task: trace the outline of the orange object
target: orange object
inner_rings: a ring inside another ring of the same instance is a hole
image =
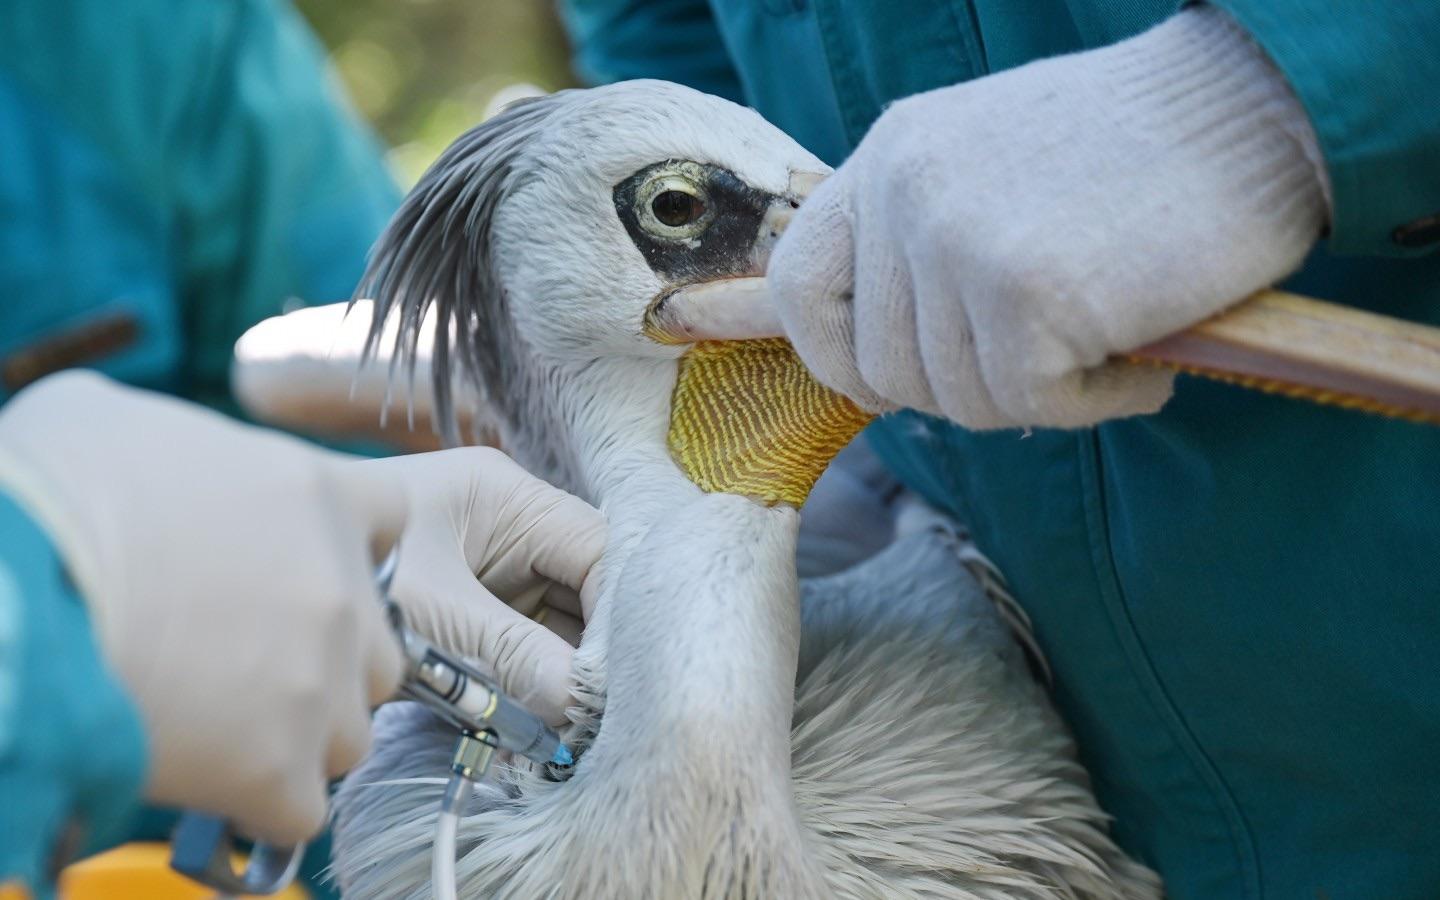
[[[167,843],[146,842],[127,844],[70,865],[62,871],[58,886],[59,900],[211,900],[217,893],[178,874],[169,867],[170,847]],[[293,885],[271,896],[272,900],[310,900],[311,895],[303,887]],[[10,894],[0,887],[0,900],[20,900],[29,896],[25,892]]]

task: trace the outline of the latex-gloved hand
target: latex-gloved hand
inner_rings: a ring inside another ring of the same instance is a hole
[[[398,478],[407,485],[411,506],[391,593],[404,609],[408,623],[445,649],[476,659],[493,670],[505,692],[553,724],[563,723],[570,696],[572,641],[578,640],[582,620],[588,617],[591,598],[582,588],[605,547],[606,523],[601,513],[580,499],[535,478],[498,450],[487,448],[460,449],[357,463],[361,469]]]
[[[382,615],[373,581],[374,559],[399,533],[407,510],[404,486],[388,471],[361,471],[355,463],[285,436],[244,426],[199,408],[79,372],[52,376],[19,393],[0,414],[0,485],[27,506],[52,536],[88,606],[102,652],[138,705],[150,744],[149,801],[224,814],[251,836],[287,843],[306,839],[322,826],[326,810],[326,781],[357,763],[368,745],[370,708],[394,693],[401,670],[398,644]]]
[[[1299,103],[1263,52],[1226,15],[1209,7],[1192,7],[1140,36],[1107,48],[1048,60],[902,100],[880,117],[849,160],[805,202],[776,248],[767,272],[784,326],[801,357],[820,379],[876,412],[903,405],[943,415],[971,428],[1034,426],[1076,427],[1158,409],[1171,394],[1171,374],[1106,362],[1107,357],[1183,329],[1285,276],[1300,264],[1327,221],[1327,186],[1313,133]]]

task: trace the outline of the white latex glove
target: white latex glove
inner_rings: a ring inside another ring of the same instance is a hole
[[[1285,276],[1300,264],[1327,220],[1327,189],[1314,135],[1298,102],[1264,53],[1223,12],[1196,6],[1130,41],[1102,49],[1044,61],[896,102],[880,117],[849,160],[805,202],[776,248],[767,272],[786,332],[817,377],[874,411],[906,406],[944,415],[968,427],[1079,426],[1158,409],[1170,395],[1172,376],[1162,371],[1106,363],[1106,357],[1183,329]]]
[[[19,393],[0,413],[0,485],[28,507],[53,538],[87,604],[102,652],[139,707],[151,747],[147,797],[154,802],[223,814],[252,836],[285,843],[307,839],[324,823],[327,779],[349,769],[368,747],[370,708],[393,694],[400,674],[399,646],[384,620],[373,583],[374,555],[387,547],[403,525],[407,502],[400,480],[278,434],[244,426],[180,401],[119,386],[92,374],[73,372],[50,377]]]
[[[409,489],[411,507],[391,593],[404,609],[409,623],[443,648],[476,659],[494,671],[504,691],[553,724],[563,723],[570,696],[572,645],[565,639],[578,640],[582,620],[588,617],[591,598],[582,587],[605,547],[606,521],[598,511],[580,499],[535,478],[497,449],[475,447],[358,463],[362,469],[399,476]]]

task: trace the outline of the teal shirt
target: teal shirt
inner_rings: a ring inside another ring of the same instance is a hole
[[[233,343],[247,327],[292,305],[347,300],[362,270],[364,254],[397,203],[398,195],[375,142],[343,104],[318,45],[300,17],[284,0],[17,0],[5,4],[0,35],[0,134],[4,135],[4,164],[0,166],[0,314],[0,401],[19,386],[32,361],[87,365],[125,381],[224,405]],[[94,352],[73,351],[86,325],[131,321],[134,339],[99,343]]]
[[[376,143],[338,97],[320,46],[286,0],[11,0],[0,14],[0,399],[50,370],[76,365],[233,411],[227,384],[233,343],[246,328],[291,306],[347,299],[363,268],[365,254],[399,199]],[[133,709],[97,657],[83,609],[60,577],[54,550],[22,512],[0,495],[0,883],[19,877],[42,889],[52,860],[123,838],[119,823],[134,820],[145,757]],[[149,816],[142,836],[164,838],[163,820]],[[325,865],[322,846],[311,859],[311,873]]]
[[[1078,431],[974,433],[912,413],[888,417],[870,431],[874,444],[907,483],[972,526],[979,544],[1003,569],[1031,616],[1056,673],[1055,697],[1074,730],[1120,842],[1163,873],[1175,898],[1434,898],[1440,892],[1440,690],[1440,537],[1440,431],[1183,378],[1163,412]],[[1332,232],[1287,286],[1304,294],[1440,325],[1440,257],[1416,221],[1440,213],[1440,8],[1428,1],[1219,0],[1276,60],[1314,122],[1335,190]],[[831,164],[843,161],[887,102],[912,93],[1131,36],[1175,11],[1173,0],[714,0],[712,12],[748,101]],[[663,33],[654,34],[647,75],[664,78],[670,70]],[[580,51],[595,59],[606,51],[602,35],[591,35]],[[569,0],[575,8],[611,8],[616,0]]]

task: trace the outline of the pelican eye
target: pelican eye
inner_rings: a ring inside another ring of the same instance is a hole
[[[652,236],[669,241],[688,242],[698,239],[716,217],[705,187],[705,171],[694,163],[683,163],[647,181],[641,186],[635,199],[635,214],[641,228]]]
[[[651,209],[657,220],[669,227],[680,227],[691,223],[699,219],[705,211],[705,204],[700,198],[681,190],[666,190],[655,197],[651,204]]]

